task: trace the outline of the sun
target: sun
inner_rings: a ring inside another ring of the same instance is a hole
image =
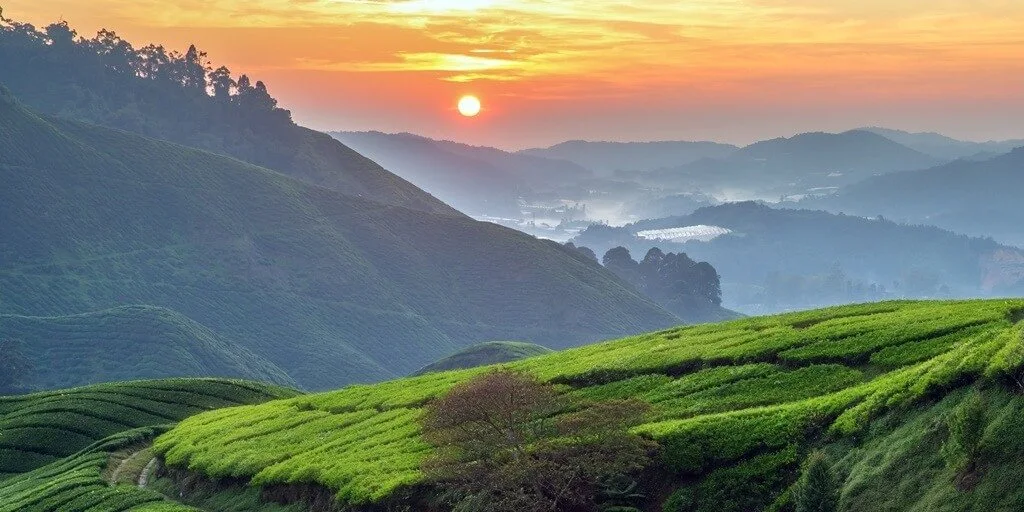
[[[481,102],[476,96],[470,95],[465,95],[459,99],[457,107],[460,114],[467,117],[472,117],[477,115],[481,109]]]

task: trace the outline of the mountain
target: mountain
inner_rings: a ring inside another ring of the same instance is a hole
[[[651,403],[652,411],[634,431],[658,443],[659,453],[623,499],[641,511],[740,512],[754,510],[793,510],[792,486],[801,474],[802,463],[814,453],[822,454],[835,475],[840,511],[923,510],[1017,510],[1024,501],[1024,489],[1018,481],[1024,449],[1024,400],[1015,381],[1024,369],[1024,300],[950,302],[886,302],[672,329],[545,355],[505,365],[552,384],[571,401],[631,398]],[[420,466],[433,449],[420,432],[423,405],[487,369],[473,369],[438,373],[276,401],[223,413],[216,411],[190,417],[156,439],[152,449],[165,460],[171,479],[186,484],[199,480],[260,488],[285,503],[318,502],[383,510],[398,507],[427,511],[439,491],[424,479]],[[970,471],[944,459],[967,436],[975,436],[977,451],[969,450]],[[951,425],[977,399],[983,413],[958,437]]]
[[[738,147],[730,145],[712,142],[670,141],[642,142],[597,142],[576,140],[564,142],[547,148],[533,148],[519,151],[523,154],[569,161],[607,176],[617,171],[644,171],[658,168],[678,166],[705,158],[723,158],[733,153]]]
[[[1024,140],[1017,140],[977,142],[959,140],[933,132],[917,133],[876,127],[860,128],[860,130],[872,132],[890,139],[898,143],[934,157],[946,160],[967,159],[977,159],[986,155],[990,157],[1009,152],[1018,147],[1024,147]]]
[[[774,208],[758,203],[746,202],[702,208],[690,215],[643,221],[620,227],[593,225],[574,239],[576,245],[589,247],[601,254],[616,246],[626,247],[639,259],[652,247],[685,253],[694,259],[709,262],[720,273],[725,306],[749,314],[890,298],[974,297],[1024,292],[1024,251],[988,240],[960,235],[934,227],[902,225],[891,221],[836,214],[821,211]],[[693,232],[692,238],[677,238],[685,232]]]
[[[850,131],[838,134],[826,133],[806,133],[787,138],[779,138],[755,143],[740,149],[723,158],[706,158],[683,165],[655,170],[635,177],[645,184],[676,188],[685,187],[690,191],[710,194],[725,200],[764,199],[775,200],[781,196],[794,196],[819,195],[825,191],[879,174],[930,167],[937,164],[940,160],[896,143],[882,136],[865,131]]]
[[[258,403],[297,396],[295,391],[253,382],[217,379],[167,379],[106,384],[14,397],[0,397],[0,432],[4,433],[0,453],[0,508],[1,512],[112,510],[191,512],[196,510],[178,505],[159,493],[134,487],[141,473],[152,467],[153,455],[142,446],[174,423],[190,415],[213,409]],[[141,466],[133,464],[130,456],[141,461]],[[116,488],[113,483],[131,483]],[[131,466],[135,473],[128,478]]]
[[[0,106],[0,216],[18,221],[0,223],[0,313],[27,316],[63,316],[133,304],[147,304],[174,310],[284,370],[300,386],[317,389],[406,374],[481,339],[523,339],[559,348],[681,322],[608,272],[558,244],[459,215],[433,214],[346,195],[234,159],[120,131],[32,113],[4,92]]]
[[[589,179],[591,172],[573,163],[507,152],[493,148],[471,146],[454,142],[435,140],[407,133],[389,134],[378,132],[331,132],[333,137],[462,211],[476,215],[519,216],[518,198],[529,190],[542,191]]]
[[[496,341],[476,344],[426,366],[417,371],[414,375],[418,375],[442,371],[471,368],[515,361],[553,352],[552,350],[542,346],[529,343],[505,341]]]
[[[54,317],[33,317],[14,315],[0,315],[0,337],[19,341],[21,350],[32,366],[23,385],[30,389],[57,389],[104,381],[211,375],[244,378],[295,386],[295,381],[283,370],[265,358],[254,354],[242,344],[229,340],[179,313],[167,309],[147,306],[125,306],[98,312]]]
[[[931,224],[977,236],[988,236],[1010,244],[1024,246],[1024,210],[1021,206],[1020,190],[1024,190],[1024,148],[1019,148],[1009,153],[983,161],[961,160],[926,170],[881,176],[842,188],[836,194],[808,201],[807,205],[859,215],[882,215],[889,218],[909,222]]]
[[[325,134],[296,125],[287,110],[279,108],[264,84],[243,75],[235,80],[224,66],[208,74],[206,55],[193,46],[183,55],[153,44],[137,49],[111,31],[104,30],[92,39],[81,38],[63,21],[40,30],[30,25],[11,20],[0,24],[0,76],[3,84],[24,103],[38,112],[115,128],[231,156],[317,185],[390,205],[457,216],[459,212]]]

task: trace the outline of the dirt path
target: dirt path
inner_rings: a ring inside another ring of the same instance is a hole
[[[143,469],[138,478],[137,484],[139,488],[144,488],[148,485],[149,478],[157,464],[159,460],[155,457],[152,457]]]
[[[108,482],[112,485],[125,484],[131,483],[136,485],[141,488],[146,487],[149,481],[150,475],[158,462],[158,459],[152,456],[148,446],[144,446],[126,455],[109,474]],[[142,461],[146,461],[144,465]]]

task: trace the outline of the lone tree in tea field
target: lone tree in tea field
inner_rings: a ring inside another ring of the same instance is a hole
[[[648,464],[654,443],[629,432],[629,428],[641,421],[650,406],[636,400],[614,400],[585,404],[573,404],[557,393],[553,387],[525,374],[498,369],[455,387],[449,394],[429,404],[423,420],[425,438],[436,447],[436,454],[423,465],[426,476],[444,491],[444,499],[452,503],[456,511],[487,510],[496,512],[529,510],[546,511],[578,510],[582,511],[597,510],[600,493]]]

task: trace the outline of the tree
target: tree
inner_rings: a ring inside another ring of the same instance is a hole
[[[950,468],[957,472],[959,477],[976,469],[981,450],[981,442],[986,425],[985,404],[979,392],[975,390],[959,404],[947,419],[947,423],[949,435],[942,447],[942,454]]]
[[[833,471],[824,454],[817,452],[810,455],[805,465],[804,471],[793,489],[794,512],[833,512],[838,509],[839,499],[839,484]]]
[[[507,370],[498,370],[480,376],[457,386],[445,396],[428,404],[423,421],[424,438],[436,447],[436,453],[423,465],[427,478],[445,491],[444,497],[457,511],[486,510],[497,512],[531,510],[555,511],[566,510],[596,510],[599,491],[647,465],[654,443],[629,433],[628,429],[642,418],[649,406],[636,400],[620,400],[570,406],[550,385],[541,383],[531,376]]]
[[[213,89],[215,98],[225,102],[230,101],[231,91],[237,84],[232,78],[230,71],[226,66],[221,66],[210,72],[208,76],[210,85]]]
[[[22,343],[13,339],[0,339],[0,393],[8,393],[20,391],[25,387],[26,381],[32,369],[32,365],[24,353]]]
[[[206,77],[208,65],[205,60],[208,55],[204,52],[200,52],[194,45],[190,45],[183,59],[182,64],[181,76],[182,84],[185,88],[200,91],[205,91],[206,87]]]

